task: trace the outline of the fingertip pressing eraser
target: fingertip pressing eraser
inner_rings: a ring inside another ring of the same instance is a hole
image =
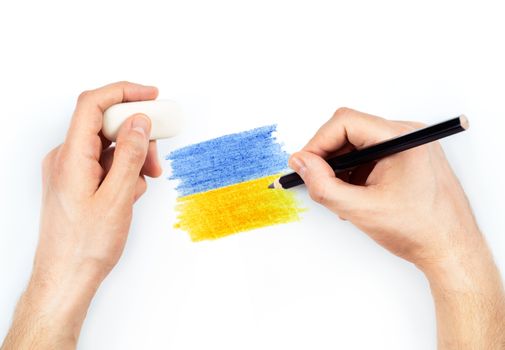
[[[172,137],[179,133],[182,122],[182,114],[181,110],[176,102],[168,100],[153,100],[151,101],[144,101],[120,103],[110,107],[104,112],[103,121],[102,132],[105,137],[111,141],[116,141],[117,135],[120,127],[124,121],[134,114],[142,113],[149,117],[151,121],[151,130],[150,139],[152,140]]]

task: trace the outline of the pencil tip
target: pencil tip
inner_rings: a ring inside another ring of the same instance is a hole
[[[281,184],[280,183],[280,178],[277,178],[277,179],[267,187],[270,189],[281,189],[283,188]]]

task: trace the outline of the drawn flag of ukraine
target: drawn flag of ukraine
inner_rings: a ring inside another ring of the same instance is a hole
[[[272,135],[276,130],[276,125],[270,125],[239,133],[227,135],[176,150],[169,154],[166,159],[171,161],[172,173],[169,180],[180,180],[176,188],[179,194],[176,209],[178,215],[175,227],[187,231],[193,241],[218,238],[235,233],[271,225],[299,220],[300,208],[293,192],[285,190],[274,190],[266,187],[287,170],[288,154],[282,150],[280,145]]]

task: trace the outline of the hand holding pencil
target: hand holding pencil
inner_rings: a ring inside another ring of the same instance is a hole
[[[312,199],[328,208],[344,220],[349,220],[387,250],[415,264],[427,276],[434,299],[436,310],[439,348],[477,348],[496,349],[501,348],[497,342],[504,340],[505,299],[499,273],[486,242],[480,232],[465,194],[450,166],[439,143],[433,142],[382,158],[375,163],[368,163],[336,176],[334,170],[325,159],[368,147],[424,127],[420,123],[392,121],[346,108],[338,109],[330,120],[322,126],[302,150],[292,155],[289,164],[301,177],[305,183]]]
[[[324,160],[337,155],[346,154],[356,149],[362,149],[413,131],[425,126],[420,123],[389,121],[379,117],[344,108],[338,110],[332,118],[318,130],[316,134],[300,152],[293,154],[289,164],[301,177],[305,183],[312,199],[328,208],[344,219],[350,221],[391,252],[416,264],[422,265],[447,255],[449,248],[453,253],[455,247],[463,251],[468,248],[468,242],[472,248],[481,238],[467,200],[438,143],[434,142],[383,158],[374,163],[367,163],[337,177],[332,167]],[[470,236],[453,234],[461,224],[471,232]]]
[[[366,165],[383,158],[415,147],[423,145],[460,132],[468,129],[469,125],[467,118],[463,115],[434,125],[419,129],[381,142],[373,145],[358,149],[326,159],[327,163],[334,171],[337,175],[346,171],[351,172],[357,167]],[[286,189],[303,184],[303,180],[298,173],[291,173],[282,176],[269,185],[268,188]]]

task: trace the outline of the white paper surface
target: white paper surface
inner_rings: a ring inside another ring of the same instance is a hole
[[[503,39],[505,28],[498,1],[426,1],[414,4],[400,1],[307,2],[279,1],[184,1],[88,1],[84,2],[24,1],[0,4],[1,63],[0,216],[0,338],[6,334],[14,307],[29,277],[37,237],[40,200],[40,166],[43,156],[62,141],[79,92],[122,79],[159,86],[160,97],[179,101],[187,117],[184,132],[175,139],[158,142],[161,158],[174,148],[237,131],[278,122],[279,135],[290,152],[299,149],[339,106],[351,107],[393,119],[407,119],[433,123],[465,112],[472,124],[468,132],[443,140],[443,146],[467,193],[477,217],[501,269],[505,270],[503,155],[505,149],[503,95],[505,77]],[[266,228],[210,242],[191,243],[185,232],[173,230],[175,197],[164,162],[164,177],[149,181],[149,190],[136,206],[130,237],[120,262],[102,285],[92,304],[80,338],[79,349],[425,349],[436,348],[434,307],[426,280],[416,268],[385,251],[357,229],[310,201],[304,189],[297,189],[309,211],[303,215],[303,222]]]

